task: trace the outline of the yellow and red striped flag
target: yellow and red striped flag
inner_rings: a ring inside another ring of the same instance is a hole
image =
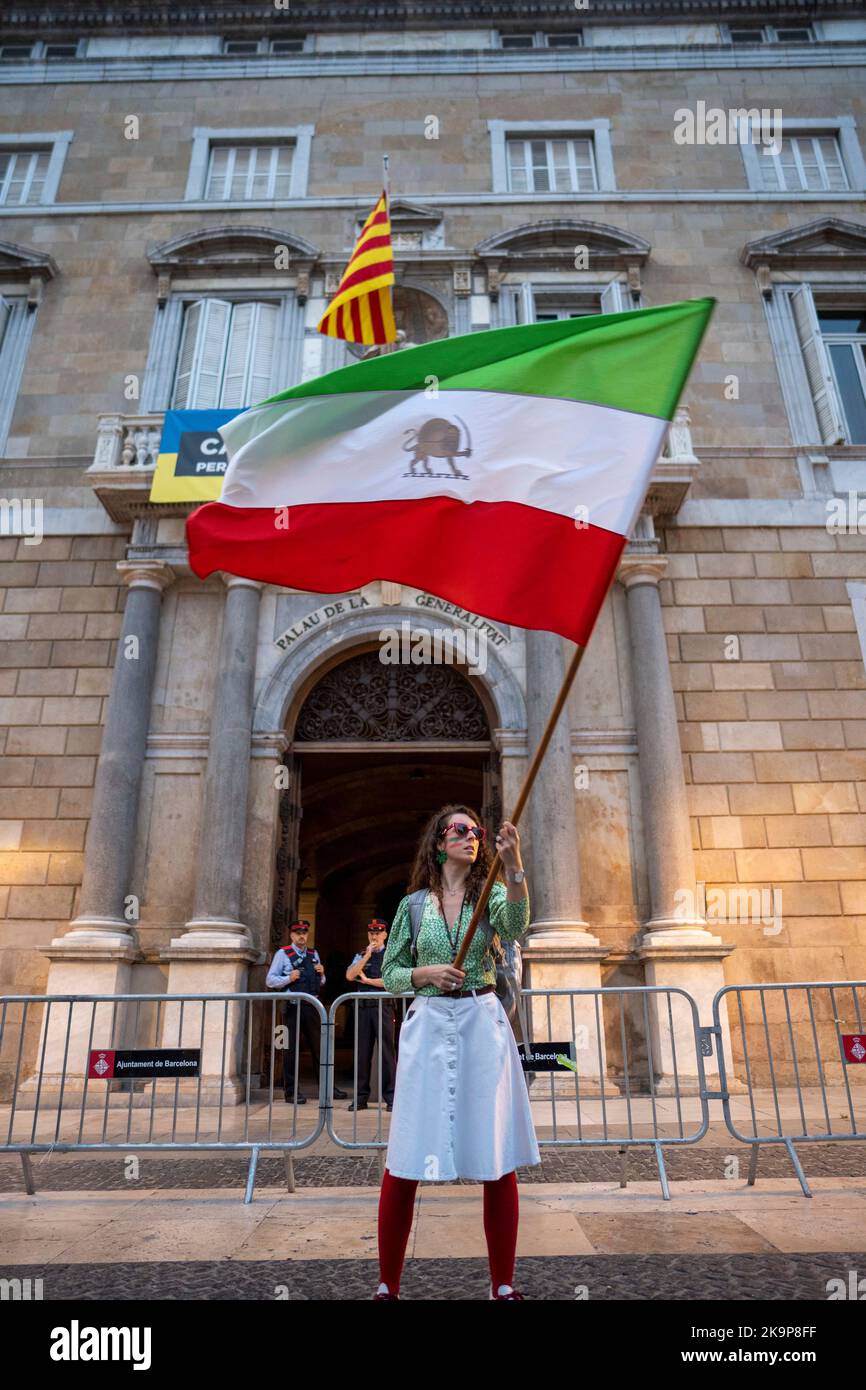
[[[382,345],[396,341],[396,329],[390,288],[395,282],[392,244],[387,195],[383,192],[363,228],[334,298],[317,326],[317,330],[324,335],[363,345]]]

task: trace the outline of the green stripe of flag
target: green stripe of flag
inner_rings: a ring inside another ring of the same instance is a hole
[[[269,399],[265,404],[307,397],[360,392],[425,390],[434,379],[441,390],[484,390],[572,399],[671,420],[716,301],[711,297],[642,310],[525,325],[462,335],[362,361],[297,385]]]

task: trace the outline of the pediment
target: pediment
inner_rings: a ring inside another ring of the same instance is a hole
[[[781,268],[808,267],[836,262],[850,266],[866,265],[866,225],[832,217],[824,217],[803,225],[751,241],[744,246],[740,258],[744,264],[754,269],[761,265],[776,266]]]
[[[395,198],[390,201],[389,209],[392,226],[399,223],[428,228],[436,226],[442,221],[443,214],[440,210],[426,206],[419,205],[402,198]]]
[[[481,258],[495,262],[537,263],[544,262],[548,264],[566,259],[573,264],[576,246],[586,246],[593,268],[624,268],[645,263],[650,253],[650,244],[642,238],[612,226],[582,219],[547,219],[524,224],[486,239],[476,247],[476,254]]]
[[[284,229],[260,226],[233,226],[200,228],[150,248],[147,256],[156,274],[176,273],[180,270],[258,269],[273,271],[278,248],[287,247],[290,257],[299,259],[308,265],[318,258],[318,248],[295,234]]]
[[[0,275],[6,280],[11,278],[29,281],[34,276],[46,282],[58,275],[58,268],[53,258],[49,255],[32,251],[28,248],[5,240],[0,240]]]

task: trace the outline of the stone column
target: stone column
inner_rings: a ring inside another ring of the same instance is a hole
[[[254,688],[260,595],[263,586],[259,582],[225,575],[227,589],[215,679],[193,912],[183,935],[173,939],[160,956],[170,963],[167,993],[232,993],[246,990],[248,966],[261,958],[240,915],[248,804]],[[202,1065],[203,1097],[217,1092],[222,1074],[224,1007],[212,1005],[206,1009]],[[166,1005],[163,1046],[199,1046],[201,1041],[201,1005],[186,1005],[180,1023],[180,1007]],[[233,1006],[228,1012],[228,1036],[225,1042],[226,1076],[225,1100],[242,1096],[237,1076],[245,1008]],[[195,1082],[186,1087],[194,1093]]]
[[[175,579],[171,567],[159,560],[119,561],[117,568],[129,589],[116,655],[107,713],[95,780],[78,914],[66,935],[53,940],[45,953],[51,961],[46,994],[121,994],[130,992],[131,967],[138,954],[130,925],[138,919],[136,910],[127,911],[135,846],[139,797],[148,731],[158,647],[162,591]],[[89,1004],[72,1009],[66,1068],[69,1078],[82,1077],[91,1017]],[[70,1009],[54,1006],[45,1043],[45,1077],[62,1072]],[[97,1006],[92,1046],[115,1047],[121,1043],[117,1031],[111,1036],[112,1005]],[[118,1027],[122,1029],[123,1010],[117,1009]]]
[[[527,810],[531,839],[531,858],[526,861],[531,883],[531,919],[524,950],[531,988],[600,988],[600,962],[607,952],[582,918],[582,908],[573,763],[567,709],[562,710],[530,794]],[[531,1026],[535,1040],[566,1041],[572,1037],[572,1016],[579,1046],[577,1056],[582,1094],[598,1089],[605,1072],[604,1038],[598,1038],[593,995],[574,996],[574,1016],[570,996],[543,996],[533,1001]],[[549,713],[562,684],[565,672],[561,637],[552,633],[526,630],[526,672],[528,747],[530,756],[539,743]],[[574,1081],[565,1075],[555,1083],[557,1091],[574,1094]]]
[[[640,774],[642,819],[651,911],[638,954],[645,963],[645,984],[683,988],[696,1000],[701,1025],[710,1024],[712,995],[724,984],[722,961],[733,948],[708,931],[697,895],[687,792],[659,589],[668,561],[653,549],[645,548],[624,554],[617,577],[626,590]],[[684,1002],[674,996],[671,1028],[665,996],[654,996],[651,1005],[652,1043],[661,1092],[672,1087],[674,1050],[680,1082],[693,1089],[697,1081],[691,1014]],[[715,1057],[704,1059],[708,1077],[718,1073]]]

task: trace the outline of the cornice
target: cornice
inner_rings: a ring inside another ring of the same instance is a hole
[[[0,33],[50,33],[57,38],[64,29],[82,34],[119,30],[128,32],[253,32],[263,30],[359,31],[373,27],[398,29],[524,26],[571,29],[582,23],[617,25],[657,20],[663,22],[740,20],[745,17],[808,22],[818,17],[861,17],[862,6],[849,0],[798,0],[698,0],[594,0],[590,11],[576,11],[572,0],[527,3],[523,0],[503,0],[499,3],[471,0],[461,3],[438,3],[434,0],[386,0],[382,3],[303,3],[293,0],[289,10],[278,11],[272,3],[213,0],[208,4],[180,4],[173,0],[120,4],[116,9],[74,0],[56,0],[52,5],[19,4],[0,17]]]

